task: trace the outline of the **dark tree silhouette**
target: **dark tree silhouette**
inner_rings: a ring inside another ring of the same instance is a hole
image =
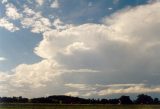
[[[0,103],[28,103],[29,101],[29,99],[28,98],[24,98],[20,96],[21,97],[0,97]]]
[[[121,96],[119,99],[120,104],[132,104],[132,101],[129,96]]]
[[[154,98],[153,102],[155,103],[153,104],[159,104],[159,102],[160,102],[158,98]]]
[[[108,102],[110,104],[119,104],[119,99],[109,99]]]
[[[131,100],[129,96],[122,96],[118,99],[105,99],[107,98],[99,99],[88,99],[76,97],[61,95],[56,95],[45,97],[34,98],[30,99],[21,97],[22,96],[18,97],[0,97],[0,103],[44,103],[61,104],[133,104],[131,103],[140,104],[159,104],[160,102],[158,98],[156,98],[152,99],[152,97],[147,95],[141,94],[139,95],[138,95],[136,100],[134,101]]]
[[[101,104],[107,104],[108,102],[108,100],[106,99],[101,99]]]
[[[135,102],[139,104],[153,104],[153,98],[150,96],[144,94],[140,94],[139,96],[138,94],[136,101]]]

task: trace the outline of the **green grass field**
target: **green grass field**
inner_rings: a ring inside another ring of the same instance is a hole
[[[54,105],[44,104],[46,105],[42,104],[7,104],[3,105],[5,104],[2,105],[1,103],[0,108],[1,109],[160,109],[160,105]]]

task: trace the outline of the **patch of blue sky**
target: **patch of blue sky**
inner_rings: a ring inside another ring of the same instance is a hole
[[[81,0],[77,1],[73,0],[61,0],[59,1],[61,5],[60,6],[60,11],[59,15],[61,19],[68,23],[78,24],[87,23],[100,23],[102,18],[110,15],[118,10],[119,10],[128,6],[135,6],[147,3],[147,0],[120,0],[115,3],[114,0]]]
[[[38,62],[41,58],[36,55],[33,51],[34,51],[34,47],[37,46],[37,45],[42,38],[40,35],[41,34],[34,34],[30,32],[30,31],[26,29],[22,29],[13,33],[6,30],[2,28],[0,30],[0,48],[1,46],[0,54],[6,58],[7,58],[7,61],[2,63],[0,63],[0,67],[1,71],[6,71],[13,68],[18,65],[24,63],[29,64],[33,63]]]

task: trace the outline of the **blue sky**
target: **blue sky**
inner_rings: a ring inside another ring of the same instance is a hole
[[[159,34],[159,20],[160,16],[159,12],[160,4],[159,0],[2,0],[0,4],[0,68],[0,84],[1,96],[17,96],[22,95],[29,97],[45,96],[55,94],[61,94],[85,97],[102,97],[106,96],[110,97],[117,96],[124,94],[133,95],[131,94],[146,93],[155,95],[160,92],[159,82],[159,67],[160,63],[159,58]],[[41,89],[40,93],[35,92]]]

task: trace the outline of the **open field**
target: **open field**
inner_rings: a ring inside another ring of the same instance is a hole
[[[4,105],[0,105],[0,109],[160,109],[160,105],[58,105],[42,104],[4,104],[6,105],[2,104]]]

